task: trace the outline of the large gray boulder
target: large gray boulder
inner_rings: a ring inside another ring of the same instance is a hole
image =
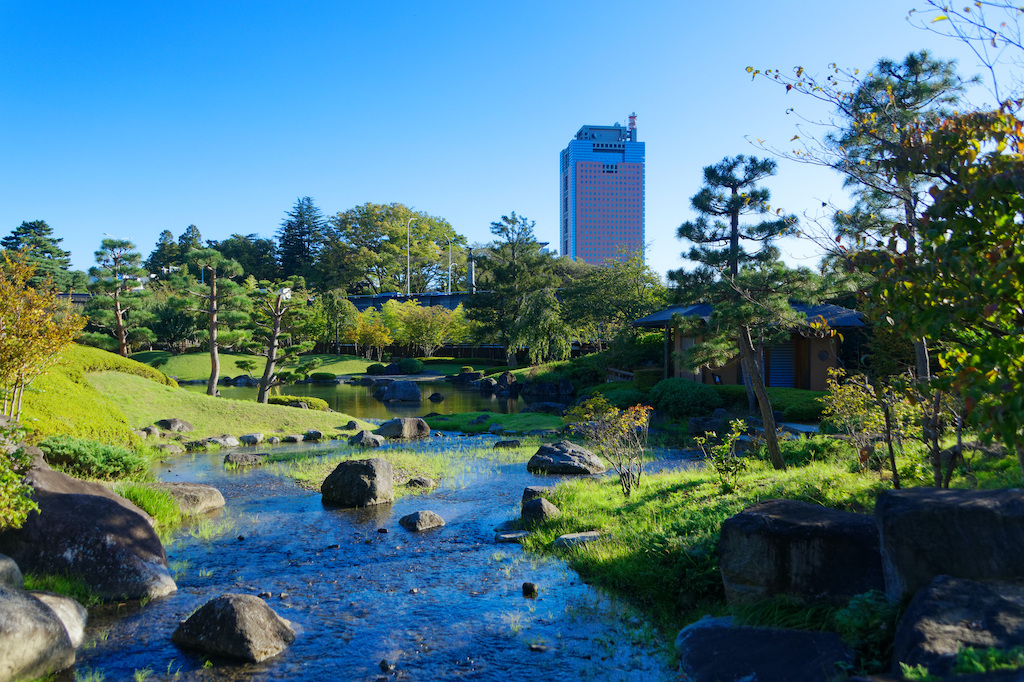
[[[100,484],[81,481],[56,471],[33,469],[24,478],[33,490],[32,496],[40,511],[31,513],[22,527],[0,533],[0,552],[10,556],[24,572],[69,574],[79,577],[104,600],[149,598],[162,596],[174,591],[176,586],[168,570],[165,551],[153,528],[153,521],[145,512]]]
[[[88,610],[74,599],[67,596],[45,591],[30,591],[29,594],[50,608],[62,623],[67,633],[72,646],[76,649],[81,646],[84,640],[84,632],[88,619]]]
[[[379,435],[374,434],[367,430],[362,430],[347,439],[348,445],[369,448],[379,447],[383,445],[385,441],[384,437]]]
[[[429,437],[430,433],[430,428],[423,419],[414,417],[408,417],[404,418],[396,418],[383,423],[373,432],[377,434],[389,439],[416,439]]]
[[[944,676],[951,674],[959,647],[1011,649],[1024,646],[1024,582],[979,582],[939,575],[916,594],[898,624],[894,644],[893,668],[898,671],[900,662],[911,666],[924,665],[932,675]]]
[[[494,387],[494,393],[499,396],[517,396],[519,393],[520,386],[515,375],[507,371],[500,374]]]
[[[232,435],[228,434],[225,434],[218,437],[212,437],[205,439],[205,442],[225,448],[232,447],[237,447],[241,444],[238,439]]]
[[[6,555],[0,554],[0,585],[21,589],[24,587],[24,580],[22,572],[15,561]]]
[[[227,593],[205,604],[176,629],[172,635],[172,641],[180,646],[216,655],[252,662],[260,662],[278,654],[294,641],[295,633],[288,622],[276,614],[263,600],[256,596]]]
[[[422,510],[402,517],[398,522],[402,527],[412,532],[418,532],[445,525],[444,519],[434,512],[429,510]]]
[[[973,580],[1010,580],[1024,577],[1024,489],[992,490],[946,490],[930,488],[884,491],[877,500],[875,514],[880,534],[882,561],[887,595],[897,598],[913,594],[940,574]]]
[[[524,524],[529,527],[534,524],[550,520],[559,517],[561,513],[559,509],[553,504],[545,499],[539,497],[524,502],[521,507],[521,517]]]
[[[208,485],[189,482],[159,482],[150,484],[152,488],[166,492],[172,496],[178,504],[183,515],[190,516],[197,516],[221,508],[225,506],[225,500],[220,490]]]
[[[835,633],[744,627],[735,627],[730,618],[705,618],[680,631],[675,644],[684,678],[693,682],[795,682],[827,682],[845,678],[855,659],[854,654]]]
[[[752,506],[722,523],[719,553],[719,563],[727,600],[731,604],[759,601],[782,595],[808,602],[846,603],[852,596],[868,591],[884,589],[878,534],[873,517],[830,509],[818,505],[792,500],[770,500]]]
[[[569,441],[560,441],[553,444],[542,445],[527,464],[527,470],[533,473],[556,474],[596,474],[605,472],[606,468],[598,456],[586,449]]]
[[[223,463],[241,467],[254,466],[260,466],[266,463],[267,454],[263,453],[254,453],[232,452],[225,456]]]
[[[422,395],[419,387],[416,382],[404,380],[401,380],[390,383],[377,392],[375,392],[375,397],[384,402],[412,402],[419,403],[422,399]]]
[[[194,430],[194,426],[190,423],[184,420],[177,418],[170,418],[168,419],[162,419],[156,422],[156,426],[157,426],[166,431],[181,432],[190,432]]]
[[[41,601],[24,591],[0,585],[0,680],[31,680],[44,677],[74,665],[76,652],[65,627],[55,612]]]
[[[264,434],[260,433],[252,433],[239,436],[238,441],[243,445],[257,445],[263,442],[264,438]]]
[[[323,502],[351,508],[371,506],[393,502],[393,469],[390,463],[382,459],[371,459],[342,461],[324,481],[321,487]]]
[[[546,402],[569,403],[576,390],[572,383],[564,379],[557,382],[546,382],[524,381],[519,394],[530,402]]]
[[[566,412],[568,406],[564,403],[556,402],[548,402],[542,401],[528,404],[519,411],[523,413],[533,413],[550,414],[560,416]]]

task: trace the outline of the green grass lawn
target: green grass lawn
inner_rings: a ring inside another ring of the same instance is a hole
[[[183,381],[205,380],[209,378],[210,370],[209,353],[188,353],[175,356],[167,351],[146,351],[132,355],[132,359],[156,367],[169,376],[174,376]],[[371,361],[352,355],[305,355],[302,359],[318,358],[324,363],[314,371],[332,373],[337,375],[358,374],[364,373]],[[234,377],[246,373],[237,367],[236,360],[254,359],[258,364],[258,369],[254,374],[258,377],[261,373],[266,358],[247,354],[223,352],[219,354],[221,365],[221,375]],[[285,363],[284,367],[294,367],[297,363]]]
[[[309,429],[318,429],[329,435],[354,432],[344,430],[345,424],[352,418],[345,414],[296,409],[287,406],[265,405],[251,401],[240,401],[221,398],[212,398],[203,394],[160,385],[142,378],[117,372],[101,372],[87,375],[89,383],[124,415],[132,428],[141,428],[163,418],[177,417],[192,423],[196,430],[187,436],[195,439],[226,434],[237,435],[253,432],[261,432],[267,435],[280,434],[300,434]],[[369,426],[357,420],[362,428]]]

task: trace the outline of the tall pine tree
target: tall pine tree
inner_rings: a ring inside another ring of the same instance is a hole
[[[309,196],[297,200],[292,210],[286,213],[286,217],[278,231],[278,254],[282,273],[285,278],[296,276],[308,277],[313,274],[313,268],[323,244],[326,221],[321,212]]]
[[[772,464],[777,470],[786,468],[778,444],[775,423],[756,343],[759,338],[771,343],[773,334],[788,334],[789,329],[806,322],[792,312],[790,298],[809,299],[814,287],[813,276],[806,270],[790,271],[778,261],[779,250],[772,244],[777,238],[793,231],[797,217],[769,211],[770,192],[758,183],[776,173],[774,160],[739,155],[704,168],[704,187],[690,200],[699,217],[679,226],[678,237],[694,243],[686,257],[699,264],[693,271],[673,271],[669,277],[679,284],[679,295],[688,303],[711,303],[713,311],[710,320],[699,332],[705,339],[682,359],[691,366],[722,365],[739,355],[746,384],[759,405]],[[765,218],[753,224],[741,224],[740,219],[744,214]]]
[[[29,283],[30,287],[37,288],[48,279],[52,281],[55,288],[62,291],[68,289],[73,277],[70,272],[70,252],[58,246],[63,239],[54,237],[52,228],[42,219],[32,221],[24,221],[7,236],[0,240],[0,247],[6,250],[16,251],[28,248],[28,260],[35,271]]]

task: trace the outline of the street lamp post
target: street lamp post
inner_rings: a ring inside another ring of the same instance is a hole
[[[408,298],[411,292],[410,287],[410,246],[411,224],[416,218],[410,218],[407,223],[407,260],[406,283],[406,294]]]

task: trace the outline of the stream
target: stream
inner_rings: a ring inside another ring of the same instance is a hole
[[[524,486],[554,484],[559,477],[529,475],[523,462],[507,464],[477,452],[460,456],[457,471],[429,494],[404,496],[393,504],[357,510],[324,507],[319,493],[301,489],[288,477],[267,469],[225,471],[222,452],[174,457],[160,467],[161,480],[198,482],[218,487],[228,504],[203,523],[209,534],[179,530],[166,549],[179,591],[143,605],[132,603],[94,608],[76,667],[77,679],[226,680],[677,680],[662,640],[629,606],[588,585],[560,559],[526,554],[519,545],[494,543],[494,526],[517,516]],[[180,649],[170,642],[176,625],[205,602],[227,592],[259,595],[298,632],[295,642],[281,654],[259,664],[239,664]],[[425,508],[445,519],[445,527],[415,534],[398,525],[400,517]],[[446,448],[490,446],[496,438],[444,436],[415,445],[389,444],[383,447]],[[538,584],[539,597],[532,600],[521,595],[526,581]],[[335,443],[290,448],[317,448],[326,453],[349,447]]]

